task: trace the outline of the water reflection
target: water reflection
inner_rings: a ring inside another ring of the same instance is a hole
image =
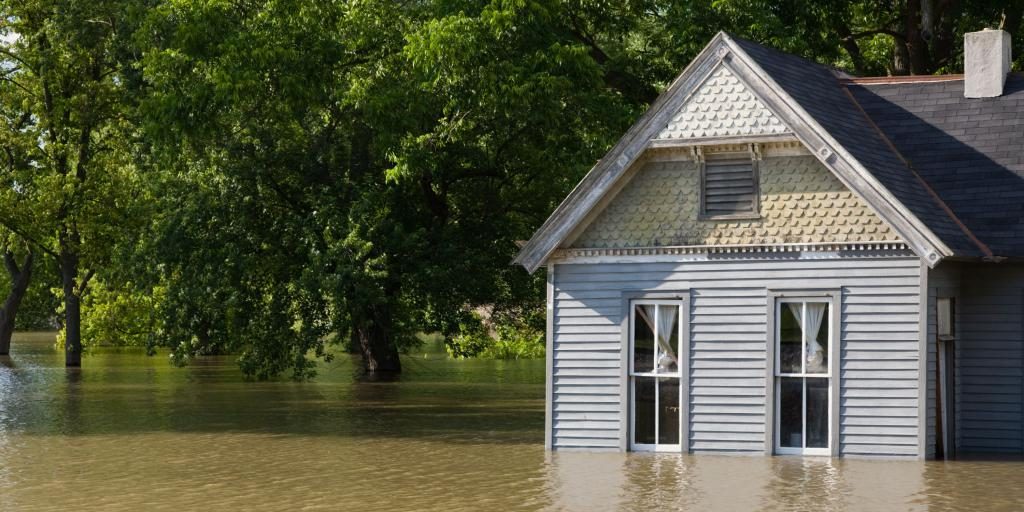
[[[844,461],[820,458],[702,455],[556,453],[549,457],[551,510],[654,510],[665,509],[690,510],[946,510],[962,501],[952,500],[941,502],[915,500],[915,496],[924,489],[924,471],[933,465],[907,461]],[[1020,495],[1011,500],[1019,507]]]
[[[163,357],[148,357],[131,350],[100,350],[86,357],[84,370],[66,371],[50,340],[15,343],[16,353],[0,369],[0,512],[74,508],[78,510],[429,510],[553,510],[578,511],[627,510],[1024,510],[1024,465],[1019,462],[980,461],[941,463],[785,457],[543,452],[544,361],[451,361],[438,356],[403,360],[406,372],[399,382],[356,382],[357,365],[342,357],[324,368],[316,382],[244,382],[231,357],[206,358],[187,368],[172,368]]]

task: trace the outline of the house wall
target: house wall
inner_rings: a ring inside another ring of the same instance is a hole
[[[959,290],[960,286],[960,265],[953,262],[945,262],[928,271],[927,324],[927,377],[927,402],[926,406],[927,424],[926,457],[931,458],[936,455],[935,451],[937,428],[937,416],[936,401],[938,385],[937,376],[937,308],[936,301],[938,297],[953,297],[955,301],[954,329],[959,330],[961,325],[959,316],[960,306]]]
[[[552,371],[551,440],[554,449],[621,449],[628,434],[620,416],[629,404],[623,403],[622,335],[620,325],[623,293],[641,290],[666,292],[690,290],[689,441],[693,452],[765,452],[768,289],[841,289],[840,362],[839,388],[840,455],[918,455],[918,400],[921,268],[920,259],[906,253],[857,257],[847,254],[805,254],[799,257],[766,254],[739,259],[702,257],[680,262],[560,263],[553,265]]]
[[[1024,265],[1000,264],[960,264],[960,290],[957,305],[959,322],[956,357],[957,361],[957,447],[960,452],[1024,453],[1024,365],[1024,269]]]
[[[571,245],[577,248],[608,248],[695,245],[716,245],[806,243],[898,240],[898,235],[873,212],[862,199],[848,189],[813,156],[764,157],[759,166],[760,219],[751,220],[699,220],[700,173],[698,164],[691,160],[648,161],[589,225]]]

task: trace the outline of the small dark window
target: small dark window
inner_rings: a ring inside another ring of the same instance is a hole
[[[758,182],[756,161],[748,158],[740,159],[708,159],[702,167],[701,216],[705,218],[749,218],[758,216]]]

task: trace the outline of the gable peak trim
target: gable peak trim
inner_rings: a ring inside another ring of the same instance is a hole
[[[577,185],[549,217],[517,255],[512,263],[523,265],[531,273],[544,264],[567,239],[593,214],[595,207],[603,203],[608,192],[614,190],[620,179],[643,158],[655,137],[708,77],[720,66],[725,67],[792,131],[792,135],[821,160],[848,188],[862,197],[878,216],[890,224],[907,244],[931,266],[953,253],[939,238],[901,203],[773,80],[728,34],[720,31],[626,133]]]

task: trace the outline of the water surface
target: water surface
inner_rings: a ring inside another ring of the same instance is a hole
[[[584,510],[1013,510],[1024,510],[1024,463],[1009,461],[934,462],[842,460],[778,457],[568,453],[546,454],[543,449],[544,361],[454,361],[434,353],[403,358],[405,372],[398,383],[354,382],[355,363],[344,357],[322,367],[315,382],[245,382],[231,357],[207,357],[185,368],[170,367],[165,356],[147,357],[138,350],[100,349],[85,357],[82,371],[66,371],[49,335],[18,335],[11,358],[0,359],[0,511],[73,510],[135,511],[140,510]]]

